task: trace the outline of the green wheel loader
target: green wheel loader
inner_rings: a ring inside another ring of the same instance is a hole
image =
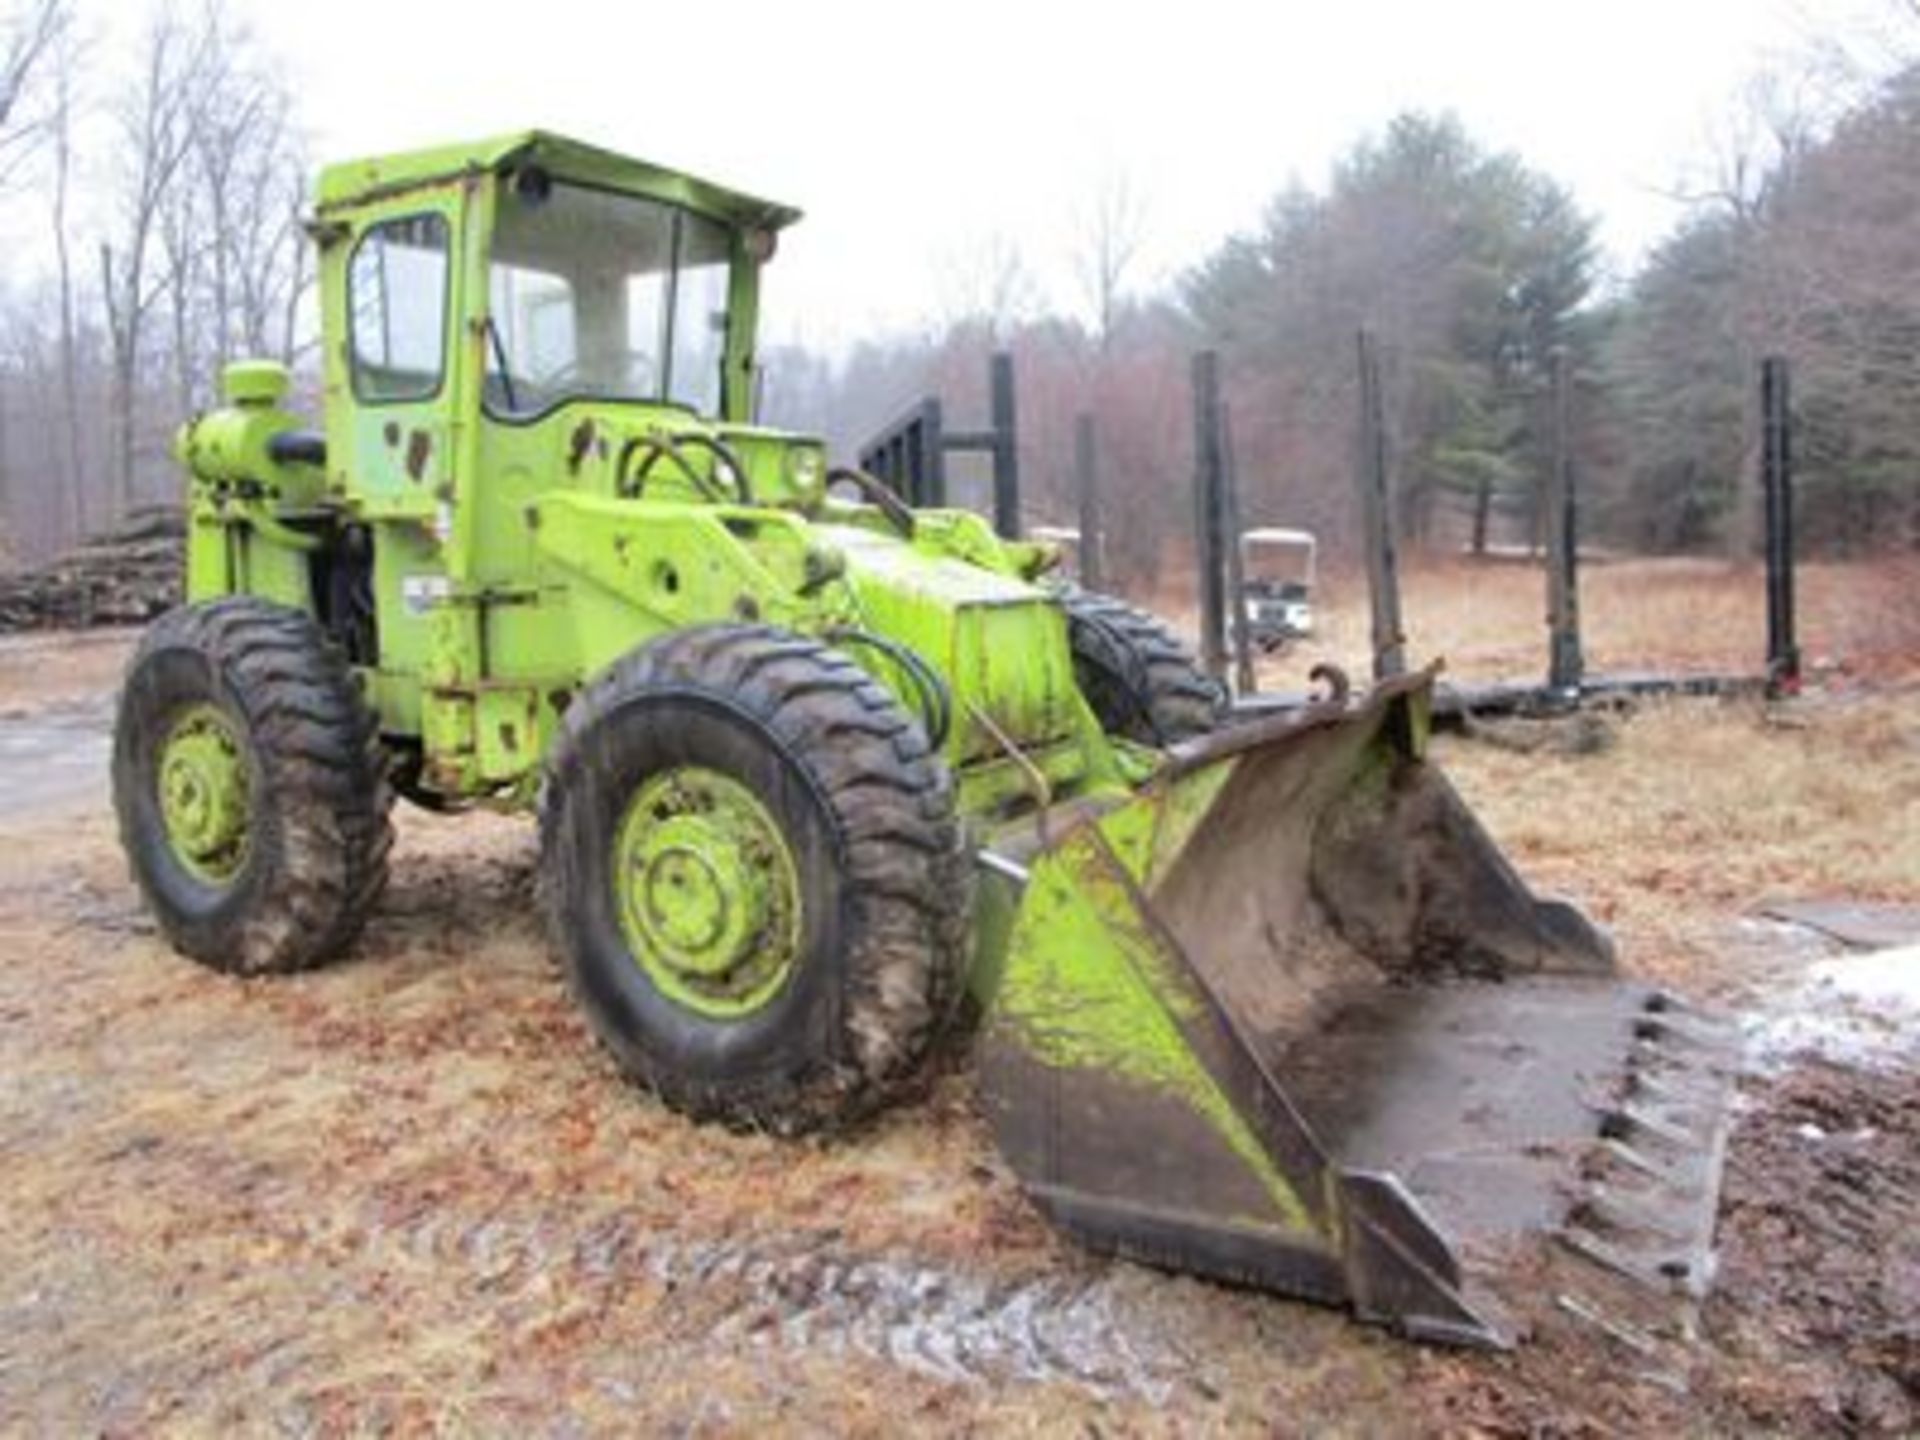
[[[344,952],[373,912],[386,872],[393,795],[435,809],[536,808],[550,934],[571,990],[623,1070],[686,1115],[788,1133],[847,1126],[910,1089],[943,1030],[974,1033],[983,1104],[1014,1170],[1044,1212],[1093,1247],[1341,1305],[1423,1337],[1492,1342],[1514,1334],[1544,1291],[1594,1310],[1592,1275],[1661,1296],[1699,1292],[1712,1228],[1720,1068],[1709,1026],[1668,998],[1617,980],[1608,942],[1572,908],[1535,899],[1426,758],[1431,672],[1242,726],[1166,627],[1122,603],[1048,582],[1046,547],[1003,538],[967,511],[911,509],[870,475],[831,467],[820,441],[753,424],[757,292],[791,209],[548,134],[528,134],[328,168],[309,229],[319,251],[325,425],[288,413],[286,372],[265,362],[230,367],[223,406],[186,424],[177,443],[190,489],[188,602],[150,627],[127,672],[112,758],[115,802],[134,874],[172,944],[201,963],[248,976],[293,971]]]

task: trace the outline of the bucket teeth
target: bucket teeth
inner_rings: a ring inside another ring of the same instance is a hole
[[[1614,1164],[1658,1182],[1668,1178],[1669,1172],[1659,1161],[1622,1140],[1611,1137],[1603,1137],[1597,1156],[1600,1165]]]
[[[1583,1171],[1584,1191],[1555,1236],[1565,1251],[1580,1262],[1568,1276],[1561,1307],[1646,1358],[1643,1340],[1690,1340],[1698,1329],[1698,1306],[1710,1287],[1716,1267],[1714,1236],[1721,1173],[1740,1051],[1732,1028],[1670,996],[1654,995],[1634,1027],[1635,1039],[1621,1102],[1602,1111],[1601,1140]]]
[[[1569,1223],[1585,1223],[1591,1228],[1615,1232],[1641,1232],[1675,1242],[1684,1242],[1687,1238],[1685,1228],[1676,1224],[1649,1202],[1652,1193],[1644,1190],[1635,1195],[1629,1195],[1604,1184],[1594,1183]]]
[[[1733,1051],[1740,1042],[1739,1032],[1732,1027],[1706,1020],[1695,1011],[1672,1009],[1650,1010],[1635,1024],[1635,1039],[1678,1041],[1691,1044],[1710,1051]]]
[[[1569,1225],[1555,1232],[1556,1238],[1572,1250],[1597,1264],[1654,1292],[1697,1298],[1703,1295],[1713,1269],[1710,1258],[1680,1248],[1650,1253],[1638,1253],[1605,1238],[1585,1226]]]
[[[1654,1359],[1660,1354],[1660,1344],[1656,1338],[1631,1323],[1609,1316],[1592,1304],[1574,1295],[1563,1293],[1555,1296],[1555,1304],[1566,1313],[1594,1327],[1643,1358]]]
[[[1602,1112],[1600,1131],[1604,1138],[1635,1139],[1643,1137],[1684,1149],[1698,1148],[1703,1139],[1667,1118],[1631,1104],[1622,1104]]]

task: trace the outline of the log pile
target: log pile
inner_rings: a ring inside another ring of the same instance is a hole
[[[132,512],[122,524],[39,568],[0,574],[0,632],[36,629],[142,624],[178,602],[183,589],[184,515],[177,507],[150,507]]]

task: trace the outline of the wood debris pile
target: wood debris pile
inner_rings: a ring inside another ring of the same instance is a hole
[[[0,632],[39,629],[142,624],[178,602],[183,590],[185,516],[177,507],[149,507],[133,511],[123,523],[38,568],[0,574]]]

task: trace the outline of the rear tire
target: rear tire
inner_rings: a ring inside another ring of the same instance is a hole
[[[118,709],[111,776],[120,833],[135,879],[174,948],[215,969],[247,975],[297,971],[333,958],[355,939],[385,882],[391,838],[390,800],[376,726],[341,651],[307,614],[243,595],[174,609],[150,625],[129,666]]]
[[[1106,732],[1141,744],[1162,747],[1212,731],[1219,723],[1224,697],[1218,684],[1206,675],[1187,646],[1159,618],[1115,598],[1067,586],[1059,594],[1067,616],[1077,684]]]
[[[956,1004],[969,940],[971,871],[948,774],[917,723],[856,663],[818,642],[767,626],[712,625],[669,635],[626,656],[569,707],[543,792],[541,830],[549,925],[570,987],[603,1041],[629,1076],[690,1117],[789,1134],[847,1126],[906,1089]]]

